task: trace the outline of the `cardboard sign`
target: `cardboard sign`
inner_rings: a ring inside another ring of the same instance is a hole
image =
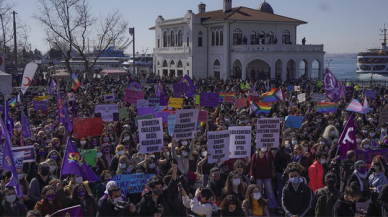
[[[73,134],[74,138],[81,138],[90,136],[91,137],[98,136],[102,135],[103,131],[103,122],[102,118],[73,118]]]
[[[219,104],[219,94],[217,93],[201,93],[200,96],[200,106],[211,107],[217,107]],[[233,96],[232,99],[233,101]]]
[[[175,123],[176,115],[169,115],[168,118],[168,134],[171,136],[172,135],[174,131]]]
[[[167,123],[168,121],[168,116],[172,113],[170,112],[157,112],[153,114],[156,116],[154,117],[158,118],[162,118],[163,123]]]
[[[158,97],[150,97],[148,98],[149,106],[150,107],[155,107],[160,105],[160,98]]]
[[[200,104],[200,95],[196,95],[195,100],[195,104],[198,105]]]
[[[115,101],[116,99],[115,100],[115,95],[113,94],[106,94],[105,96],[104,94],[104,99],[106,102]]]
[[[174,139],[178,140],[185,139],[189,139],[194,138],[194,135],[196,130],[197,120],[198,122],[199,109],[189,109],[187,110],[177,110],[176,113],[176,117],[174,129]]]
[[[169,101],[169,106],[173,108],[182,108],[183,104],[183,98],[170,98]]]
[[[13,153],[20,152],[24,152],[24,159],[23,163],[35,162],[35,149],[33,145],[28,145],[30,146],[13,147],[11,148]]]
[[[145,93],[142,92],[129,89],[128,88],[125,92],[125,94],[124,101],[132,104],[136,104],[138,99],[139,100],[144,99]]]
[[[258,103],[260,103],[260,97],[259,96],[255,96],[251,95],[248,97],[248,101],[253,102],[251,101]]]
[[[140,153],[143,154],[150,153],[154,153],[162,151],[163,145],[163,133],[162,118],[154,118],[156,119],[139,120],[138,123],[139,135]]]
[[[257,119],[256,140],[256,148],[268,147],[269,146],[272,148],[277,148],[279,147],[280,127],[280,119],[276,118],[261,118]]]
[[[199,111],[198,120],[198,122],[207,122],[208,120],[208,111]]]
[[[150,114],[153,114],[155,111],[153,107],[144,107],[140,109],[138,109],[138,116],[142,116]]]
[[[148,182],[154,175],[155,174],[151,174],[137,173],[138,174],[133,174],[117,175],[113,176],[112,181],[115,181],[117,184],[121,189],[122,196],[123,195],[138,193],[142,193],[145,188],[145,186]],[[129,188],[131,190],[128,192]]]
[[[286,116],[285,121],[286,121],[285,124],[286,127],[295,128],[296,128],[300,129],[302,125],[303,117],[301,116]]]
[[[234,101],[233,100],[233,96],[225,96],[224,101],[224,102],[229,103],[233,103]]]
[[[124,119],[129,118],[129,114],[127,108],[120,108],[119,111],[119,116],[120,120]]]
[[[216,163],[221,158],[221,162],[225,161],[229,159],[229,152],[230,134],[229,130],[225,130],[225,131],[212,132],[208,132],[207,134],[208,148],[208,152],[210,155],[208,158],[208,163]]]
[[[138,110],[140,108],[147,107],[151,107],[149,105],[149,101],[147,100],[141,99],[143,100],[137,100],[137,106]]]
[[[300,86],[294,86],[294,91],[299,91],[300,93]]]
[[[141,120],[148,119],[152,119],[153,117],[153,115],[151,114],[149,114],[147,115],[135,117],[135,125],[138,126],[138,121]]]
[[[384,124],[388,122],[388,108],[384,108],[380,107],[379,110],[379,122],[380,124]]]
[[[371,90],[366,90],[365,93],[366,96],[372,99],[375,99],[377,94],[375,91]]]
[[[247,102],[246,98],[242,98],[240,99],[236,99],[236,107],[239,108],[243,108],[247,107]]]
[[[82,157],[83,155],[83,159],[84,158],[87,165],[91,165],[92,166],[96,165],[95,159],[97,156],[97,149],[81,149],[79,150],[81,155]]]
[[[101,113],[100,114],[102,115],[96,115],[96,117],[101,117],[104,122],[120,121],[119,120],[119,106],[116,104],[105,104],[103,105],[96,105],[95,110],[95,114]]]
[[[312,100],[314,102],[321,102],[325,100],[326,100],[326,95],[315,93],[313,93]]]
[[[240,158],[251,157],[251,151],[252,127],[250,126],[241,126],[237,127],[229,127],[230,135],[230,142],[229,146],[230,154],[230,158]]]
[[[301,103],[305,101],[306,101],[306,94],[304,93],[302,93],[297,96],[299,103]]]

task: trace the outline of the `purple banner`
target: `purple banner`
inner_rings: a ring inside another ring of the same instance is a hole
[[[188,87],[186,83],[177,83],[179,84],[174,84],[173,87],[174,93],[175,95],[178,94],[180,95],[182,93],[186,93]]]
[[[219,103],[219,93],[201,93],[200,96],[200,106],[217,107]]]
[[[47,101],[33,101],[33,107],[35,110],[36,111],[40,110],[41,109],[43,111],[47,111]]]
[[[376,98],[376,94],[377,94],[375,91],[371,90],[366,90],[365,93],[366,96],[372,99],[375,99]]]
[[[144,107],[138,110],[138,116],[142,116],[150,114],[153,114],[154,112],[154,108],[152,107]]]
[[[155,114],[155,118],[160,118],[160,117],[162,118],[162,122],[165,123],[169,122],[168,121],[168,116],[172,113],[170,112],[156,112]]]
[[[358,150],[354,151],[356,152],[357,160],[362,160],[366,162],[367,164],[371,164],[371,163],[373,159],[376,155],[381,155],[387,159],[388,157],[388,149],[381,149],[377,150],[370,150],[366,151]],[[341,159],[345,159],[345,156],[341,156],[340,160]]]
[[[149,104],[150,107],[154,107],[160,104],[160,97],[150,97],[148,98]]]

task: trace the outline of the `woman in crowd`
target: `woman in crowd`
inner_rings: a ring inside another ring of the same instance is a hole
[[[230,195],[226,197],[225,198],[222,202],[219,208],[218,213],[221,217],[232,216],[243,216],[244,214],[241,206],[241,202],[237,199],[237,197],[233,195]]]
[[[117,145],[115,151],[116,155],[115,156],[111,161],[110,166],[110,170],[113,171],[117,171],[119,164],[119,159],[120,157],[125,155],[125,147],[122,145]]]
[[[62,205],[56,197],[56,191],[52,186],[48,185],[42,189],[41,198],[42,198],[41,201],[37,202],[34,208],[34,210],[39,210],[42,215],[43,216],[50,215],[57,211],[62,209],[63,207]],[[57,215],[60,216],[62,215]]]
[[[42,195],[41,192],[44,187],[47,186],[52,179],[49,175],[49,164],[46,162],[41,162],[38,167],[38,175],[34,178],[31,181],[29,187],[29,192],[28,196],[30,200],[34,203],[38,202],[42,199]]]
[[[371,194],[371,200],[369,204],[368,213],[368,215],[373,216],[378,216],[382,215],[381,210],[381,206],[376,203],[378,197],[384,185],[388,183],[386,176],[384,175],[385,169],[385,168],[380,158],[376,157],[372,160],[371,171],[375,171],[368,177]]]
[[[269,217],[270,215],[268,208],[268,204],[266,200],[264,200],[261,193],[260,192],[260,188],[258,185],[252,184],[248,186],[246,193],[245,198],[242,204],[242,207],[245,217],[258,216],[264,216]]]
[[[247,187],[246,183],[242,182],[241,179],[241,178],[237,171],[232,171],[234,172],[231,172],[226,180],[225,188],[224,188],[222,192],[221,199],[223,200],[229,195],[233,195],[241,202],[243,201],[245,193]]]

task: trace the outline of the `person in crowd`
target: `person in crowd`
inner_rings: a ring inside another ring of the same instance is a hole
[[[31,181],[29,187],[29,192],[28,196],[32,203],[36,203],[42,200],[42,196],[41,192],[44,187],[47,186],[52,179],[49,175],[49,164],[46,162],[41,162],[38,167],[38,175],[34,178]]]
[[[56,191],[51,185],[47,185],[42,189],[42,193],[41,196],[42,200],[36,203],[34,210],[39,210],[42,215],[43,216],[50,215],[64,208],[63,207],[62,205],[56,197]]]
[[[193,199],[189,199],[189,197],[183,197],[183,202],[187,208],[189,205],[191,212],[192,212],[196,215],[204,216],[208,217],[212,217],[214,208],[211,202],[213,195],[212,191],[210,189],[206,188],[198,188],[195,193]]]
[[[245,217],[256,216],[264,216],[269,217],[270,215],[268,208],[268,204],[266,200],[264,200],[260,192],[260,188],[258,185],[252,184],[248,186],[246,193],[245,198],[242,204],[242,207]]]
[[[220,206],[218,209],[218,213],[221,217],[232,216],[243,216],[244,214],[241,205],[241,203],[236,196],[232,195],[227,195],[229,196],[225,197]]]
[[[244,199],[244,197],[247,186],[246,183],[242,182],[241,179],[241,178],[237,171],[234,171],[229,174],[227,179],[225,185],[224,189],[222,190],[221,199],[223,200],[229,195],[234,195],[241,203]]]
[[[235,161],[234,164],[233,169],[234,167],[234,171],[238,171],[237,172],[240,176],[240,177],[242,180],[246,185],[246,186],[250,185],[250,178],[245,175],[246,164],[243,160],[239,159]]]
[[[124,216],[137,216],[136,208],[134,204],[123,201],[122,191],[121,190],[118,186],[114,185],[108,188],[108,198],[100,205],[96,216],[99,217]]]
[[[358,215],[361,213],[357,213],[354,207],[355,207],[354,203],[361,198],[362,193],[359,187],[355,186],[347,186],[344,193],[338,199],[334,205],[332,213],[332,216],[336,217],[345,216],[343,217],[351,216],[360,217],[364,215]]]
[[[125,155],[125,147],[122,145],[117,145],[116,148],[115,153],[116,153],[115,157],[111,160],[110,167],[109,169],[112,171],[117,171],[118,169],[119,163],[119,159],[120,157]]]
[[[367,176],[366,164],[364,161],[360,160],[354,164],[355,171],[349,176],[347,186],[354,185],[359,187],[362,193],[361,198],[355,203],[356,207],[356,211],[365,210],[367,211],[370,200],[370,193],[369,182]]]
[[[39,211],[37,210],[31,210],[27,212],[26,217],[41,217],[41,215]]]
[[[312,201],[311,210],[312,208],[312,213],[315,213],[315,216],[329,216],[332,214],[332,210],[334,205],[338,199],[340,197],[341,193],[340,191],[336,189],[337,178],[335,174],[333,173],[327,173],[325,176],[325,187],[316,190],[314,197]]]
[[[282,144],[278,150],[276,151],[274,164],[275,166],[276,171],[277,189],[277,197],[279,201],[282,196],[282,191],[284,187],[283,183],[282,182],[282,175],[287,167],[287,165],[291,162],[293,155],[292,149],[291,146],[291,142],[288,140],[284,140],[283,139]]]
[[[382,207],[382,214],[383,216],[387,216],[388,212],[388,184],[385,184],[381,190],[378,197],[376,201],[378,205]]]
[[[6,188],[4,185],[4,181],[2,181],[1,186],[2,187],[0,191],[0,201],[3,201],[1,206],[0,209],[0,214],[3,216],[9,216],[13,217],[24,216],[27,214],[28,210],[26,206],[19,200],[13,187],[7,186]]]
[[[172,145],[171,150],[173,159],[175,159],[178,163],[178,168],[181,174],[187,176],[189,171],[189,155],[190,157],[193,153],[194,145],[194,139],[192,139],[189,146],[188,145],[188,141],[184,140],[185,141],[181,141],[182,146],[177,150],[179,151],[176,150],[177,144],[175,140],[172,141]]]
[[[220,170],[218,167],[215,167],[210,170],[210,174],[209,181],[206,187],[210,189],[214,194],[215,196],[214,200],[217,205],[220,205],[222,200],[222,192],[225,186],[225,179],[224,181],[221,177]]]
[[[323,182],[324,181],[323,179],[326,171],[325,171],[324,167],[326,166],[326,162],[327,154],[323,152],[317,152],[315,156],[316,156],[316,161],[310,166],[308,170],[309,180],[309,186],[314,193],[317,189],[322,188],[324,187]]]
[[[369,204],[368,211],[368,215],[373,216],[380,216],[382,215],[381,211],[381,207],[377,204],[377,199],[384,185],[388,183],[386,176],[384,175],[385,169],[385,168],[380,158],[375,157],[372,162],[372,166],[371,167],[372,173],[369,177],[368,179],[371,192],[371,200]]]
[[[356,157],[356,155],[355,151],[351,150],[347,152],[346,157],[340,164],[340,180],[341,182],[340,187],[340,191],[343,193],[347,185],[349,176],[353,173],[354,169],[354,165]]]

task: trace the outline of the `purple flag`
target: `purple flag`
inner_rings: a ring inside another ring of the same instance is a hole
[[[326,68],[326,72],[324,78],[324,82],[323,86],[326,91],[326,95],[332,100],[336,103],[344,96],[345,96],[345,89],[342,85],[332,73],[328,68]]]
[[[178,94],[182,93],[186,93],[187,89],[189,89],[186,83],[177,83],[179,84],[175,84],[174,83],[173,88],[175,95]]]
[[[22,109],[21,114],[21,121],[22,131],[22,135],[23,139],[30,138],[31,138],[32,133],[31,135],[30,125],[27,118],[26,117]]]
[[[340,146],[339,148],[342,154],[342,155],[346,155],[347,151],[352,150],[357,150],[356,133],[354,125],[354,114],[352,113],[344,128],[344,129],[341,135],[338,143]]]
[[[194,90],[196,90],[196,88],[192,81],[188,75],[185,75],[182,80],[181,83],[186,83],[188,86],[187,90],[185,95],[187,96],[185,97],[193,97],[194,93]]]
[[[62,164],[61,175],[71,174],[75,174],[81,176],[86,180],[91,181],[96,181],[99,179],[89,166],[86,164],[85,160],[81,154],[80,154],[75,145],[69,138],[68,140],[65,153]]]
[[[51,83],[49,89],[49,94],[52,94],[54,90],[54,88],[56,85],[55,81],[54,80],[53,78],[51,81]]]
[[[161,93],[160,86],[161,85],[157,84],[156,87],[155,95],[159,97],[160,97]]]
[[[18,198],[22,197],[24,194],[21,188],[19,181],[15,163],[12,152],[11,147],[10,139],[8,135],[7,136],[5,132],[5,137],[3,153],[3,159],[2,163],[3,169],[10,171],[12,174],[9,183],[5,185],[8,186],[16,187],[16,192],[18,196]],[[4,124],[1,118],[0,122],[2,126]]]
[[[14,121],[9,115],[9,106],[7,102],[5,102],[5,111],[6,127],[10,136],[11,139],[13,135]]]
[[[35,110],[36,111],[42,110],[43,111],[47,111],[47,100],[42,100],[44,101],[33,101],[33,107]]]
[[[69,117],[69,116],[68,112],[67,107],[65,102],[64,104],[60,93],[58,90],[59,99],[58,97],[58,102],[59,116],[58,114],[59,119],[58,122],[63,124],[68,131],[71,132],[73,128],[71,121]]]
[[[73,216],[82,217],[83,215],[83,213],[81,205],[78,205],[70,207],[63,209],[62,209],[50,215],[53,216],[63,216],[61,217]]]

